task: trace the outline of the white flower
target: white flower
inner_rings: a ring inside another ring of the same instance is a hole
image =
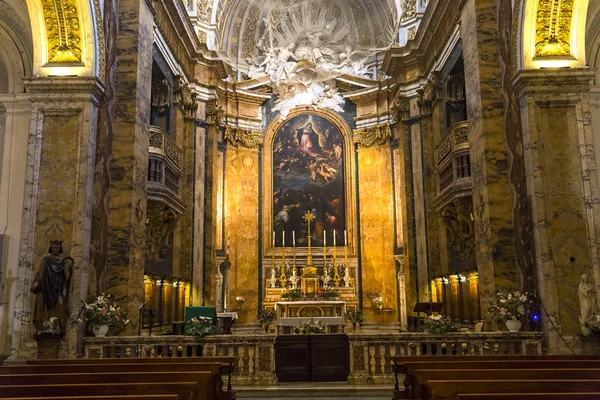
[[[528,298],[524,295],[521,295],[519,299],[520,301],[525,302],[527,299]]]
[[[508,300],[512,299],[512,294],[508,294],[507,299],[508,297]]]
[[[55,324],[53,323],[59,318],[55,317],[51,317],[49,320],[51,324]]]

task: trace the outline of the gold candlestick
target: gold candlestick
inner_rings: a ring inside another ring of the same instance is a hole
[[[323,266],[324,268],[324,272],[327,267],[326,260],[326,236],[327,232],[325,229],[323,232],[324,237],[322,238],[324,239],[323,244],[323,248],[324,262]]]
[[[315,218],[314,214],[310,211],[305,214],[303,218],[308,224],[308,246],[307,265],[303,269],[302,277],[306,277],[313,276],[317,276],[317,268],[313,266],[313,262],[311,248],[311,233],[310,224]]]
[[[295,235],[295,231],[293,231],[293,269],[296,270],[296,248]]]
[[[285,231],[283,231],[282,236],[283,243],[282,254],[282,261],[280,273],[280,283],[282,288],[285,288],[287,281],[286,273],[285,252],[286,249],[285,244]]]

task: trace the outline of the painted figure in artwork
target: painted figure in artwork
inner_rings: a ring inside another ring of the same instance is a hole
[[[273,230],[277,232],[276,246],[282,247],[282,231],[295,231],[298,248],[307,246],[307,223],[301,217],[310,210],[317,218],[310,223],[313,245],[321,245],[325,240],[325,234],[329,245],[333,244],[332,230],[336,230],[338,234],[336,245],[344,244],[339,235],[345,230],[344,176],[343,138],[337,126],[322,116],[314,114],[306,114],[292,117],[282,125],[276,134],[273,145]],[[291,234],[287,234],[286,246],[291,246]]]
[[[30,291],[36,295],[36,299],[33,320],[37,329],[41,328],[41,324],[49,320],[53,317],[56,317],[63,332],[69,315],[68,300],[69,285],[73,270],[74,260],[70,257],[63,256],[63,252],[62,241],[51,241],[48,251],[49,255],[42,259],[33,281]]]

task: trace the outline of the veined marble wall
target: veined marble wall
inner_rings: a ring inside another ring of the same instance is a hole
[[[362,149],[358,150],[358,179],[360,234],[363,304],[366,316],[366,320],[381,323],[397,323],[397,285],[396,268],[394,254],[394,205],[392,157],[390,146],[379,146],[371,148]],[[391,310],[376,313],[370,309],[370,297],[376,294],[383,297],[383,307]]]
[[[256,322],[256,314],[258,307],[258,296],[247,296],[249,292],[257,293],[259,289],[259,181],[259,161],[258,150],[245,149],[228,146],[226,151],[225,172],[226,189],[224,199],[225,238],[231,243],[229,257],[232,265],[230,272],[230,298],[234,300],[237,295],[243,295],[247,299],[244,304],[245,312],[240,314],[240,324]],[[231,305],[236,304],[232,300]]]

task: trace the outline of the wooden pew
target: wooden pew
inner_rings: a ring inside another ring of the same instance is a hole
[[[198,399],[198,384],[195,382],[154,382],[150,383],[79,383],[63,384],[41,385],[5,385],[0,387],[0,398],[30,398],[41,397],[46,399],[56,397],[70,397],[78,399],[83,396],[113,396],[114,400],[119,399],[126,395],[137,396],[152,394],[176,394],[178,400],[191,400]]]
[[[407,398],[418,398],[422,394],[427,398],[426,392],[422,380],[426,380],[432,376],[438,379],[454,379],[456,374],[446,378],[445,374],[457,369],[466,370],[477,370],[478,378],[482,375],[481,370],[487,370],[542,369],[580,369],[584,362],[586,369],[600,369],[600,356],[562,356],[557,356],[451,356],[443,357],[439,356],[393,357],[395,376],[395,382],[394,399]],[[405,374],[404,384],[405,388],[403,393],[399,389],[398,374]],[[421,379],[417,379],[416,372],[421,370],[436,371],[427,373],[427,377],[421,372]],[[466,377],[462,379],[471,379]]]
[[[177,400],[177,394],[170,395],[166,394],[164,395],[135,395],[103,396],[79,396],[75,397],[71,396],[63,397],[30,397],[8,398],[3,398],[3,400],[71,400]]]
[[[218,362],[222,363],[222,367],[220,371],[222,376],[228,375],[228,383],[227,392],[231,393],[231,398],[235,398],[231,385],[231,376],[234,371],[234,364],[237,358],[233,356],[203,356],[201,357],[168,357],[146,358],[115,358],[61,359],[60,363],[64,365],[77,364],[106,364],[125,363],[132,364],[136,363],[149,364],[162,364],[175,363],[179,364],[186,363],[211,362]],[[54,364],[55,360],[38,359],[40,360],[28,360],[26,364],[35,365],[47,365]]]
[[[538,379],[534,380],[432,380],[428,381],[428,385],[431,389],[434,395],[434,399],[441,399],[456,400],[459,395],[467,394],[494,393],[500,394],[517,393],[593,393],[600,394],[600,380],[572,379],[574,380],[551,380]]]
[[[494,394],[460,394],[456,397],[460,400],[488,400],[486,399],[495,400],[598,400],[600,396],[598,393],[588,392],[590,393],[516,393]]]
[[[199,399],[215,400],[232,397],[224,396],[220,391],[222,384],[218,371],[223,366],[221,362],[177,364],[144,364],[140,363],[130,364],[121,363],[100,365],[86,364],[73,364],[61,365],[60,360],[55,364],[7,366],[0,366],[0,386],[15,384],[42,384],[51,383],[54,378],[59,383],[65,384],[73,382],[90,383],[96,382],[107,383],[177,382],[196,381],[199,393]]]

